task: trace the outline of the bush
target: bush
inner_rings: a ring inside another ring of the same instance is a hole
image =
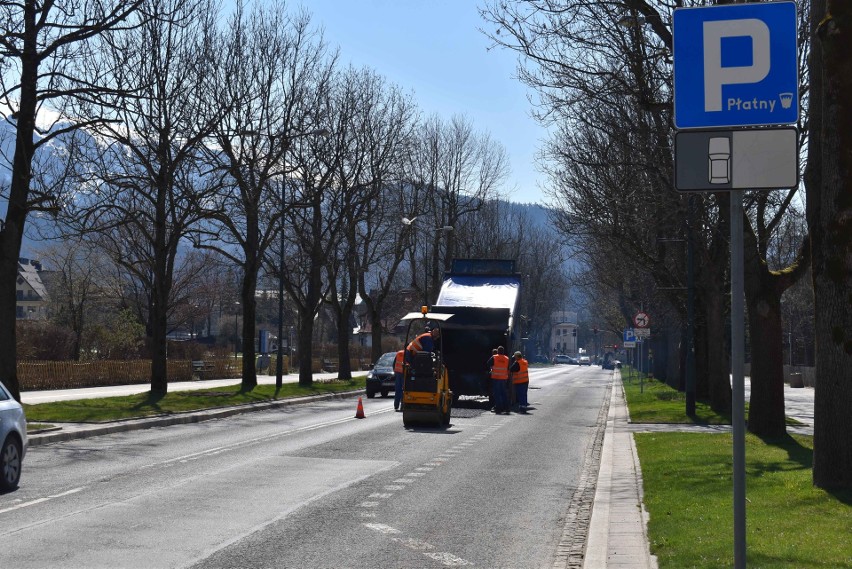
[[[16,325],[17,345],[17,356],[19,360],[32,360],[57,361],[71,359],[74,341],[74,334],[70,329],[47,321],[18,321]]]

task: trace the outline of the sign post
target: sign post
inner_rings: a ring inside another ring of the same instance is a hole
[[[795,2],[752,3],[675,9],[673,20],[674,120],[677,129],[711,129],[723,127],[764,127],[795,124],[799,116],[797,37],[797,11]],[[764,128],[705,134],[685,133],[676,145],[675,166],[677,172],[675,184],[678,190],[730,190],[732,432],[733,436],[734,568],[745,569],[746,563],[745,429],[744,392],[744,298],[743,189],[767,189],[792,187],[798,183],[798,149],[791,135]],[[740,143],[744,137],[754,143],[749,146]],[[797,174],[792,176],[793,163]]]

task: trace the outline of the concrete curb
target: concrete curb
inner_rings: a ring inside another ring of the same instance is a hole
[[[131,419],[106,423],[71,423],[59,424],[59,428],[28,434],[28,443],[30,447],[115,433],[181,424],[188,424],[223,418],[244,413],[270,410],[300,404],[337,399],[345,399],[362,394],[364,390],[360,390],[256,403],[252,403],[238,406],[157,416],[147,418]]]
[[[619,373],[614,373],[613,378],[611,397],[604,438],[583,568],[587,569],[612,568],[637,569],[657,569],[657,558],[651,554],[647,530],[648,514],[644,507],[641,469],[632,434],[628,429],[628,411]]]

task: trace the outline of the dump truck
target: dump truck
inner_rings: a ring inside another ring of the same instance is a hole
[[[495,347],[502,346],[510,357],[520,343],[516,323],[518,304],[521,286],[521,275],[517,272],[515,260],[499,259],[453,259],[451,270],[445,273],[437,302],[429,311],[453,316],[442,323],[442,340],[441,344],[443,363],[447,370],[450,389],[456,402],[461,395],[492,398],[491,382],[487,363]]]

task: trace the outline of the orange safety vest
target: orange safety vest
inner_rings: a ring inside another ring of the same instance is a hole
[[[496,380],[507,380],[509,376],[509,359],[507,355],[498,354],[493,356],[493,364],[491,370],[491,379]]]
[[[427,336],[431,338],[431,334],[429,331],[418,336],[407,346],[407,350],[415,354],[423,351],[423,348],[421,340]]]
[[[523,358],[521,358],[515,361],[519,364],[519,370],[513,373],[513,383],[516,384],[529,383],[528,368],[528,361]]]
[[[402,374],[403,372],[404,350],[399,350],[396,354],[394,362],[394,372]]]

